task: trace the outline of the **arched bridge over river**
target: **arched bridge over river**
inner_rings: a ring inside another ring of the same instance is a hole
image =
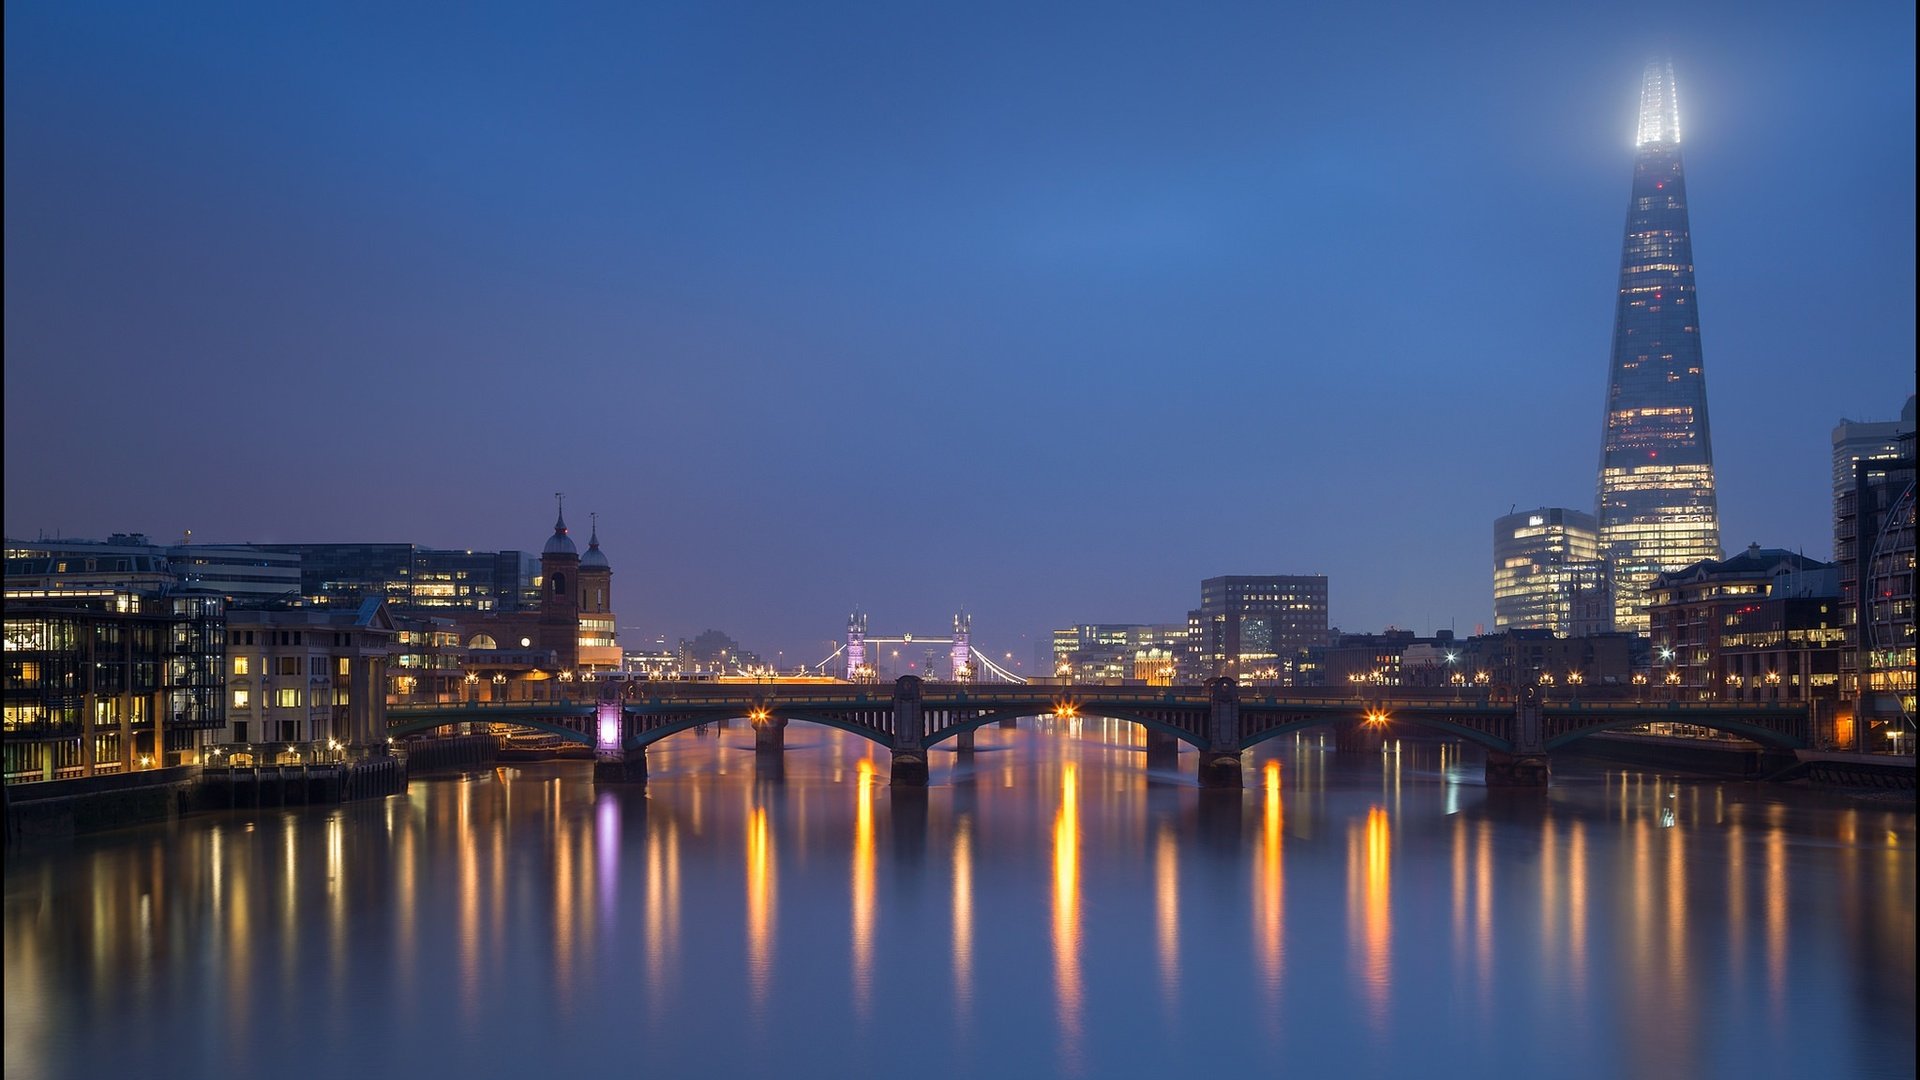
[[[1547,755],[1555,749],[1596,733],[1663,720],[1709,728],[1784,750],[1810,746],[1811,716],[1805,704],[1651,702],[1572,694],[1559,699],[1532,688],[1510,701],[1456,690],[1385,689],[1361,694],[1349,689],[1245,688],[1224,677],[1198,686],[1005,685],[927,682],[909,675],[890,685],[636,683],[620,694],[611,683],[600,700],[399,706],[388,709],[389,732],[397,737],[458,723],[486,722],[522,725],[595,747],[597,780],[645,781],[648,745],[697,725],[736,717],[751,722],[761,751],[780,752],[787,723],[801,721],[847,730],[890,749],[894,783],[925,784],[928,749],[952,738],[968,748],[975,728],[1024,716],[1099,717],[1132,722],[1147,728],[1149,764],[1172,764],[1183,741],[1199,750],[1198,777],[1204,787],[1238,787],[1243,753],[1263,741],[1310,727],[1333,724],[1341,749],[1377,749],[1388,730],[1409,727],[1457,737],[1487,749],[1489,783],[1539,785],[1548,779]]]

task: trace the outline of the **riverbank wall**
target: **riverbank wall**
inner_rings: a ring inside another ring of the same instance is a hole
[[[1566,746],[1555,752],[1572,756],[1734,779],[1767,779],[1794,765],[1793,753],[1734,740],[1680,738],[1664,736],[1609,732],[1587,737]]]
[[[7,847],[68,838],[79,833],[176,818],[194,807],[201,776],[201,767],[194,765],[31,784],[8,785],[5,790],[5,842]]]
[[[1915,757],[1824,751],[1797,751],[1796,766],[1783,775],[1782,779],[1803,780],[1816,787],[1856,790],[1915,793],[1916,787]]]
[[[402,793],[406,790],[407,762],[402,756],[386,754],[342,762],[261,765],[204,769],[194,804],[207,809],[335,803]]]
[[[408,775],[418,775],[439,771],[457,771],[491,768],[500,757],[499,739],[491,735],[473,734],[407,740],[404,746]]]

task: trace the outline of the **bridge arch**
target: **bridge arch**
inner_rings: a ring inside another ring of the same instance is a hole
[[[464,715],[407,718],[388,726],[389,736],[398,738],[461,723],[475,723],[504,724],[537,730],[589,746],[594,744],[593,736],[588,732],[568,727],[549,716],[522,716],[478,715],[469,713]]]
[[[1749,740],[1770,748],[1788,750],[1808,748],[1806,738],[1784,734],[1766,727],[1732,718],[1702,717],[1689,715],[1675,720],[1691,726],[1708,728]],[[1642,715],[1606,720],[1561,733],[1546,740],[1545,747],[1549,752],[1594,734],[1638,726],[1649,722],[1649,716]]]
[[[626,750],[642,749],[674,735],[704,724],[734,719],[753,720],[747,714],[734,709],[684,714],[628,737],[622,744]],[[802,722],[842,730],[888,747],[892,746],[891,735],[887,732],[828,713],[819,713],[801,709],[786,708],[776,705],[769,708],[767,714],[770,719]]]
[[[1497,752],[1509,753],[1513,751],[1512,744],[1507,740],[1466,725],[1436,717],[1412,714],[1408,715],[1390,715],[1385,733],[1391,733],[1394,725],[1404,725],[1423,728],[1439,733],[1457,737]],[[1329,715],[1314,715],[1288,720],[1261,731],[1245,741],[1241,749],[1249,749],[1273,738],[1318,726],[1362,722],[1359,717],[1345,717]]]
[[[1042,699],[1031,702],[997,706],[977,717],[957,722],[930,736],[925,743],[929,747],[995,722],[1027,716],[1056,715],[1056,703],[1050,699]],[[1130,723],[1171,736],[1197,748],[1206,748],[1204,739],[1178,726],[1144,716],[1126,709],[1094,701],[1085,703],[1075,702],[1075,716],[1085,719],[1107,719]]]

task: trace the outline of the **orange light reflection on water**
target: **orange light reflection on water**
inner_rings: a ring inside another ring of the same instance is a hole
[[[1082,977],[1079,960],[1080,930],[1079,893],[1080,846],[1077,765],[1068,762],[1064,767],[1061,801],[1054,825],[1054,899],[1053,940],[1055,956],[1056,995],[1062,1065],[1066,1071],[1076,1073],[1081,1069],[1082,1008]]]
[[[766,807],[755,805],[749,809],[747,835],[747,890],[748,982],[756,1014],[764,1009],[771,982],[775,927],[774,920],[777,901],[777,875],[773,840]]]
[[[1254,910],[1256,914],[1258,950],[1269,1025],[1277,1029],[1279,1018],[1280,994],[1284,957],[1284,909],[1283,814],[1280,761],[1270,759],[1263,768],[1263,822],[1260,859],[1255,882]]]
[[[1355,823],[1349,831],[1349,914],[1355,972],[1366,998],[1369,1020],[1378,1028],[1386,1023],[1391,987],[1391,841],[1389,817],[1384,806],[1371,806],[1364,824]]]
[[[873,790],[875,785],[876,765],[870,757],[862,757],[857,763],[855,833],[852,864],[851,951],[854,1002],[857,1015],[864,1021],[870,1013],[871,998],[875,904],[875,842],[873,816]]]

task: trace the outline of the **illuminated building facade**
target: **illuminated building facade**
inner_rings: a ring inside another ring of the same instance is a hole
[[[1162,679],[1170,682],[1178,655],[1184,648],[1188,632],[1186,624],[1084,624],[1053,631],[1052,674],[1079,682],[1117,682]]]
[[[1198,676],[1205,677],[1229,676],[1250,684],[1257,681],[1277,685],[1294,685],[1299,658],[1311,647],[1323,645],[1328,641],[1328,579],[1322,575],[1251,575],[1218,577],[1202,581],[1201,607],[1189,616]]]
[[[1910,394],[1897,421],[1860,421],[1842,418],[1832,431],[1833,496],[1836,521],[1839,517],[1843,498],[1854,492],[1857,461],[1891,461],[1901,458],[1901,437],[1912,435],[1916,429],[1916,404],[1914,396]],[[1835,557],[1839,560],[1840,554],[1836,548]]]
[[[1678,701],[1752,700],[1772,695],[1797,700],[1833,695],[1842,638],[1837,574],[1832,566],[1782,549],[1763,549],[1756,544],[1732,558],[1702,560],[1678,571],[1657,575],[1648,592],[1652,655],[1650,693],[1670,693]]]
[[[357,607],[366,597],[381,597],[395,610],[418,609],[487,612],[513,612],[537,602],[536,587],[537,562],[524,552],[432,549],[409,543],[310,543],[247,545],[256,551],[295,554],[298,558],[300,595],[310,604]]]
[[[1894,457],[1868,456],[1852,463],[1852,483],[1836,507],[1835,544],[1845,635],[1842,680],[1844,697],[1854,702],[1861,749],[1913,749],[1916,695],[1915,577],[1916,563],[1916,496],[1915,437],[1911,429],[1899,437]]]
[[[1656,575],[1721,555],[1699,321],[1674,80],[1670,61],[1649,64],[1642,86],[1638,149],[1622,253],[1598,489],[1598,538],[1611,573],[1614,629],[1647,632],[1646,591]]]
[[[225,646],[223,600],[218,596],[171,594],[164,590],[112,585],[50,589],[8,578],[5,603],[4,764],[6,784],[54,780],[196,763],[206,734],[224,725],[222,676]]]
[[[593,520],[588,551],[582,555],[578,570],[579,592],[578,617],[578,635],[579,665],[585,671],[617,671],[623,668],[623,653],[617,641],[616,617],[611,608],[611,566],[600,546],[597,534],[597,515],[592,515]]]
[[[1496,518],[1493,543],[1493,586],[1496,629],[1548,630],[1560,636],[1585,635],[1605,630],[1612,620],[1604,561],[1600,560],[1597,525],[1593,516],[1568,508],[1542,508]]]
[[[397,628],[383,601],[370,597],[352,612],[337,608],[289,607],[231,610],[227,626],[228,742],[265,748],[268,744],[338,742],[343,745],[371,745],[386,740],[385,710],[389,689],[388,668]]]

